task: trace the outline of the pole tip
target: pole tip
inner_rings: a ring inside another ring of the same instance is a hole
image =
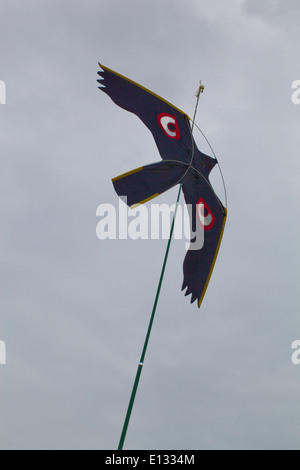
[[[205,86],[203,85],[201,80],[200,79],[199,86],[199,87],[196,94],[196,97],[199,98],[200,94],[204,92]]]

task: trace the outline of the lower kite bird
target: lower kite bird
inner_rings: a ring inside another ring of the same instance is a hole
[[[204,241],[201,249],[194,249],[195,238],[191,237],[191,243],[184,260],[183,267],[184,276],[182,290],[186,289],[185,295],[191,294],[191,302],[197,301],[199,308],[202,301],[213,270],[221,241],[227,215],[227,211],[215,193],[209,179],[209,175],[214,166],[218,163],[216,159],[202,153],[197,147],[192,134],[191,120],[187,114],[151,91],[99,63],[101,70],[97,73],[101,77],[98,81],[100,90],[104,92],[119,106],[137,115],[152,133],[160,154],[162,161],[137,168],[112,179],[115,190],[120,197],[126,196],[128,206],[133,207],[146,202],[159,195],[178,184],[181,184],[186,203],[191,209],[190,213],[192,234],[198,234],[200,229],[204,235]]]

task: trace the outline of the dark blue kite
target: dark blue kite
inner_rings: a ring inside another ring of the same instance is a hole
[[[226,219],[227,211],[215,193],[209,181],[209,174],[218,161],[199,151],[193,137],[188,115],[162,98],[140,85],[104,66],[99,64],[102,70],[97,73],[103,78],[98,80],[100,89],[104,92],[119,106],[137,115],[152,133],[160,154],[162,161],[137,168],[113,179],[114,188],[119,196],[126,196],[128,206],[132,207],[146,202],[178,184],[182,184],[186,204],[192,208],[191,217],[191,227],[194,234],[200,228],[204,234],[204,242],[201,249],[192,249],[192,243],[186,255],[183,266],[184,276],[182,290],[186,289],[185,295],[191,294],[191,302],[197,300],[199,308],[211,276],[221,241]]]

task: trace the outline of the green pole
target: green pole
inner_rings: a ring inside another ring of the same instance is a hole
[[[165,255],[161,273],[157,290],[153,307],[149,324],[143,348],[134,383],[131,395],[127,412],[124,423],[120,440],[118,450],[122,450],[127,431],[128,426],[130,419],[133,406],[141,374],[149,340],[153,323],[157,305],[160,293],[165,270],[168,256],[175,223],[176,214],[181,191],[181,183],[178,193],[176,205],[171,227],[170,234]]]
[[[156,294],[152,311],[148,328],[142,352],[140,360],[138,366],[132,391],[126,415],[123,426],[118,448],[118,450],[123,450],[123,447],[132,411],[141,374],[152,328],[156,310],[166,266],[172,238],[174,229],[176,216],[180,197],[182,188],[182,184],[180,183],[175,209],[171,226],[170,233],[164,259]],[[194,123],[198,106],[200,95],[203,91],[205,87],[200,83],[199,89],[196,95],[197,99],[191,130],[193,132]]]

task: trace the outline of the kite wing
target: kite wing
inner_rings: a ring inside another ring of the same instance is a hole
[[[181,181],[187,171],[187,166],[181,164],[177,162],[162,161],[160,162],[144,166],[128,172],[112,179],[115,190],[120,197],[126,197],[126,203],[132,208],[140,204],[142,204],[150,200],[174,186]]]
[[[127,204],[131,207],[146,202],[181,182],[192,162],[207,177],[212,168],[216,164],[216,160],[199,151],[193,138],[188,115],[182,111],[154,93],[129,79],[100,64],[102,70],[97,73],[102,78],[98,80],[100,90],[104,92],[120,107],[137,115],[152,133],[161,157],[163,161],[158,163],[144,166],[118,176],[112,180],[118,196],[127,197]]]
[[[192,168],[183,180],[183,190],[186,203],[190,211],[192,238],[189,250],[187,252],[183,265],[184,280],[183,281],[182,290],[186,289],[185,295],[191,294],[191,303],[197,300],[199,308],[203,299],[212,273],[220,245],[224,229],[227,212],[213,190],[211,184],[196,171]]]
[[[149,90],[123,76],[100,64],[98,65],[104,70],[97,73],[103,78],[98,80],[99,85],[99,89],[106,93],[116,104],[124,109],[137,115],[152,133],[162,159],[168,159],[177,160],[189,164],[190,160],[190,154],[186,151],[191,149],[191,142],[192,138],[189,123],[189,117],[182,111]]]

